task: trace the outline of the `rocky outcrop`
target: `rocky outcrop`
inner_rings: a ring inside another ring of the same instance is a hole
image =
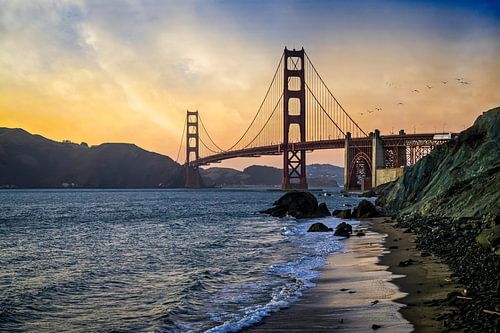
[[[307,218],[324,217],[331,215],[325,203],[320,208],[314,195],[306,191],[290,191],[285,194],[275,202],[271,208],[261,211],[261,213],[269,214],[276,217],[280,217],[291,216],[297,218]]]
[[[392,189],[385,195],[377,199],[377,204],[395,212],[406,213],[418,212],[423,215],[433,215],[453,217],[480,217],[489,212],[500,212],[500,136],[500,106],[482,114],[469,129],[465,130],[455,139],[436,148],[428,155],[407,170],[397,181]]]
[[[319,223],[315,223],[310,226],[307,232],[329,232],[333,231],[333,229],[328,227],[322,223],[318,222]]]
[[[352,213],[352,217],[355,218],[370,218],[377,217],[381,216],[381,215],[373,204],[369,201],[364,199],[360,201],[357,207],[353,209]]]
[[[336,236],[346,237],[350,237],[352,233],[352,226],[344,222],[341,222],[336,228],[334,234]]]
[[[335,210],[332,212],[332,216],[337,217],[343,219],[349,219],[353,216],[352,215],[351,209],[347,209],[343,210]]]

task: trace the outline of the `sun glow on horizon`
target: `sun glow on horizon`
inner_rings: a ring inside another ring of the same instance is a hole
[[[407,132],[460,131],[469,126],[481,112],[500,105],[500,61],[498,57],[500,49],[500,22],[497,5],[469,2],[360,2],[355,5],[342,2],[263,1],[179,2],[168,1],[148,2],[40,1],[0,1],[0,127],[19,127],[52,139],[97,144],[105,142],[130,142],[149,150],[176,157],[186,110],[199,110],[215,141],[224,148],[231,146],[249,124],[263,97],[284,46],[305,48],[330,89],[353,118],[368,132],[378,128],[385,134],[403,129]],[[282,161],[273,156],[259,159],[239,159],[221,164],[241,169],[248,164],[269,164],[280,166]],[[311,154],[308,163],[321,162],[341,164],[342,156],[339,152],[324,151]],[[376,107],[382,110],[371,113]]]

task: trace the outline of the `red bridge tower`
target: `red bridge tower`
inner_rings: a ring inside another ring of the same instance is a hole
[[[198,166],[191,165],[191,161],[197,160],[199,157],[199,142],[198,111],[189,111],[188,109],[186,117],[186,161],[185,166],[186,170],[185,181],[185,188],[198,188],[203,187],[203,182],[201,176],[199,172]],[[194,154],[193,159],[191,154]]]
[[[299,136],[299,142],[306,142],[306,115],[305,90],[304,49],[298,50],[289,50],[285,47],[284,54],[283,106],[284,114],[283,165],[282,189],[308,189],[306,178],[306,150],[295,149],[294,143],[289,143],[289,136],[292,125],[298,126]]]

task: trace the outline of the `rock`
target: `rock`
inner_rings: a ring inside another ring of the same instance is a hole
[[[330,216],[330,213],[325,203],[320,207],[314,195],[306,191],[290,191],[285,194],[276,201],[271,208],[261,211],[263,213],[278,217],[292,216],[296,218],[312,218]]]
[[[332,213],[333,216],[336,217],[343,219],[350,219],[352,215],[350,209],[345,209],[347,210],[334,210]]]
[[[411,259],[409,259],[405,261],[400,261],[398,265],[400,267],[406,267],[414,264],[415,263],[417,262]]]
[[[484,249],[488,250],[492,249],[496,250],[500,245],[500,225],[496,225],[495,227],[489,228],[484,229],[476,238],[476,241],[479,246]]]
[[[337,236],[346,237],[350,237],[352,233],[352,226],[344,222],[342,222],[336,227],[334,235]]]
[[[377,217],[381,216],[381,215],[370,201],[364,199],[359,202],[358,206],[354,209],[352,213],[352,217],[357,218],[368,218]]]
[[[318,213],[324,216],[331,216],[331,213],[328,208],[326,204],[327,203],[320,203],[318,206]]]
[[[431,256],[431,254],[427,252],[422,252],[421,255],[421,257],[426,257]]]
[[[357,237],[365,236],[365,233],[361,231],[358,231],[356,234]]]
[[[375,324],[373,324],[371,328],[373,329],[371,330],[377,330],[382,327],[382,326]]]
[[[308,232],[329,232],[333,231],[333,229],[328,227],[322,223],[318,222],[313,224],[309,227]]]

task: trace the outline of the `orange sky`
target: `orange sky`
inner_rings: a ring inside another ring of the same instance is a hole
[[[368,132],[378,127],[384,134],[404,128],[407,132],[458,131],[470,125],[481,112],[500,104],[500,50],[498,14],[489,12],[489,8],[477,8],[471,3],[435,5],[430,0],[418,6],[410,2],[360,2],[354,8],[340,2],[320,2],[312,4],[298,1],[242,2],[237,5],[227,2],[159,2],[150,6],[137,2],[108,2],[58,1],[52,2],[0,1],[0,126],[21,128],[53,139],[96,144],[107,142],[130,142],[149,150],[169,155],[175,159],[182,130],[186,109],[199,110],[215,141],[223,147],[230,147],[248,125],[260,104],[284,46],[305,48],[330,89],[348,112]],[[308,161],[342,164],[342,152],[323,151],[310,154]],[[279,157],[225,161],[222,165],[241,168],[254,163],[281,165]],[[378,114],[366,115],[366,109],[383,108]],[[461,84],[455,78],[462,78],[470,84]]]

